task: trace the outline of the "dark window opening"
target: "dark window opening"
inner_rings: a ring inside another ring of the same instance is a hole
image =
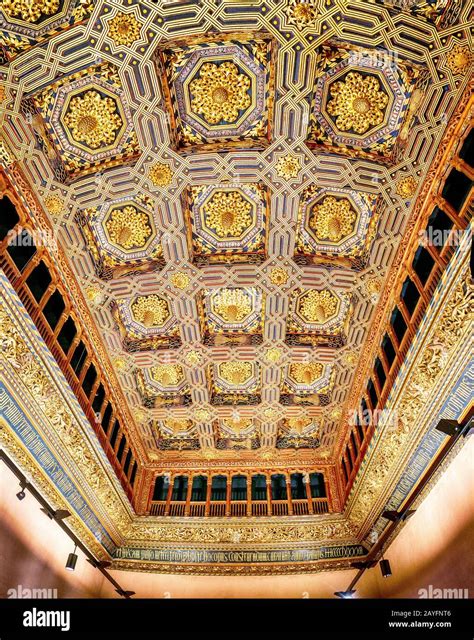
[[[361,415],[363,424],[366,426],[370,425],[371,421],[370,416],[370,414],[365,398],[361,398]]]
[[[395,307],[392,313],[391,320],[391,325],[394,331],[396,336],[399,343],[401,343],[406,332],[407,326],[404,319],[402,314],[398,308],[399,307]]]
[[[449,236],[449,232],[452,228],[454,223],[450,217],[443,211],[439,207],[435,207],[428,221],[427,230],[427,236],[426,240],[430,245],[435,247],[438,252],[445,246]]]
[[[65,322],[62,327],[58,335],[57,340],[58,343],[61,347],[64,353],[67,354],[72,344],[77,333],[77,330],[74,322],[70,316]]]
[[[152,500],[157,501],[165,501],[167,498],[168,489],[169,485],[169,478],[166,476],[157,476],[155,482]]]
[[[341,468],[343,473],[344,483],[346,486],[348,482],[348,473],[346,467],[344,458],[342,458],[341,461]]]
[[[76,347],[73,354],[71,359],[70,364],[72,368],[78,377],[84,363],[87,357],[87,351],[84,344],[81,340]]]
[[[194,476],[191,493],[191,502],[202,502],[206,501],[207,485],[207,478],[204,476]]]
[[[126,476],[128,473],[129,468],[132,458],[132,451],[133,450],[129,449],[126,456],[125,462],[123,468],[123,470]]]
[[[359,423],[358,425],[356,425],[357,432],[361,445],[362,445],[364,439],[364,435],[365,435],[362,427]]]
[[[120,462],[121,461],[127,442],[125,435],[122,435],[117,453],[117,458]]]
[[[351,443],[352,445],[352,449],[354,457],[354,459],[357,459],[358,451],[358,445],[355,436],[354,431],[351,431],[350,438]]]
[[[110,421],[112,414],[112,406],[109,401],[104,411],[101,423],[102,428],[105,434],[107,431]]]
[[[92,407],[95,412],[99,412],[102,406],[105,396],[105,390],[102,383],[100,383],[98,387],[94,398],[92,403]]]
[[[118,420],[115,420],[112,432],[111,433],[110,438],[109,440],[112,447],[113,449],[119,432],[120,426]]]
[[[52,330],[55,329],[65,309],[65,304],[61,295],[58,290],[55,290],[51,296],[43,309],[43,314],[45,318]]]
[[[256,475],[252,477],[251,486],[251,500],[267,500],[267,490],[266,479],[264,475]]]
[[[0,224],[0,242],[4,240],[10,230],[12,230],[20,220],[15,207],[8,197],[4,196],[0,203],[1,207]]]
[[[401,297],[408,311],[410,316],[412,316],[415,310],[420,297],[420,293],[411,279],[407,277],[404,283],[402,288]]]
[[[25,229],[12,240],[7,249],[9,255],[19,271],[22,272],[30,260],[35,254],[37,250],[32,237]]]
[[[271,482],[272,500],[287,500],[287,492],[285,476],[278,474],[271,476]]]
[[[470,132],[465,139],[460,152],[459,157],[472,167],[474,167],[474,128],[471,128]]]
[[[137,463],[135,462],[133,466],[132,471],[130,478],[130,484],[133,488],[134,485],[137,471]]]
[[[310,480],[311,496],[314,498],[321,498],[326,497],[326,492],[323,474],[319,473],[310,473]],[[345,469],[344,465],[342,465],[346,478],[346,484],[347,482],[347,473]]]
[[[211,501],[222,501],[226,500],[227,482],[227,478],[224,476],[215,476],[212,478],[211,491]]]
[[[420,246],[417,250],[415,254],[412,266],[415,272],[418,276],[422,284],[425,285],[434,266],[435,262],[431,255],[424,247]]]
[[[247,478],[244,476],[233,476],[231,486],[231,500],[247,500]]]
[[[386,381],[386,377],[381,360],[377,357],[375,361],[375,368],[374,366],[375,373],[379,382],[381,389],[384,387]]]
[[[460,211],[470,191],[473,182],[463,173],[454,168],[452,168],[446,180],[442,193],[442,195],[456,211]]]
[[[382,348],[388,363],[389,369],[394,361],[396,357],[396,353],[389,335],[385,333],[382,343]]]
[[[372,407],[375,408],[377,404],[378,400],[377,394],[374,383],[373,382],[370,378],[367,387],[367,391],[372,404]]]
[[[97,373],[95,368],[93,364],[91,364],[88,369],[85,375],[82,384],[82,388],[88,398],[91,394],[92,388],[97,378]]]
[[[353,466],[353,462],[351,454],[349,447],[346,447],[345,453],[345,457],[348,467],[348,473],[349,477],[352,472]]]
[[[52,278],[44,262],[40,261],[39,263],[30,274],[26,280],[26,283],[36,301],[39,302],[48,288],[52,281]]]
[[[305,499],[307,498],[305,486],[303,479],[303,475],[300,473],[291,474],[291,494],[293,499]]]
[[[185,476],[177,476],[174,480],[172,495],[172,501],[185,501],[187,492],[188,482],[188,478]]]

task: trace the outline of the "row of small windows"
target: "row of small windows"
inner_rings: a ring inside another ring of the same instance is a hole
[[[242,475],[233,476],[230,480],[230,501],[242,501],[248,499],[248,491],[250,491],[250,500],[266,500],[269,496],[271,500],[288,500],[286,477],[282,474],[275,474],[271,476],[270,483],[271,491],[270,496],[267,495],[267,480],[265,474],[252,475],[249,484],[247,477]],[[193,476],[190,498],[191,502],[206,502],[209,479],[211,483],[210,490],[210,501],[225,501],[227,497],[228,483],[228,477],[221,475],[216,475],[211,479],[203,475]],[[171,501],[186,501],[190,479],[186,475],[175,476],[171,489]],[[326,493],[323,474],[317,472],[309,474],[310,493],[312,498],[326,498]],[[291,478],[291,498],[295,500],[307,498],[303,473],[292,473]],[[169,478],[165,475],[156,478],[152,501],[163,501],[167,500],[170,484]]]
[[[388,377],[408,330],[409,323],[417,322],[421,318],[416,318],[418,304],[428,286],[436,284],[442,272],[442,263],[440,257],[449,243],[449,233],[458,226],[449,214],[436,205],[431,214],[423,235],[429,244],[431,252],[423,245],[418,247],[411,265],[413,276],[408,275],[403,283],[400,298],[402,302],[393,308],[390,318],[390,330],[385,333],[381,343],[381,355],[376,357],[374,364],[373,377],[368,380],[365,396],[369,400],[372,412],[379,407],[382,393],[385,389]],[[472,181],[463,173],[452,167],[445,182],[442,195],[457,213],[461,210],[472,188]],[[341,461],[341,467],[345,484],[348,483],[366,435],[359,422],[351,433]],[[470,166],[474,166],[473,151],[474,141],[472,128],[458,156]],[[360,407],[360,416],[368,415],[369,409],[364,397]],[[392,335],[397,342],[394,346]]]
[[[65,319],[66,305],[60,291],[56,288],[51,293],[52,283],[52,276],[44,261],[40,258],[36,265],[24,279],[24,281],[36,303],[41,306],[44,296],[48,293],[48,298],[41,310],[43,316],[53,333],[63,319],[63,323],[57,335],[56,340],[66,357],[69,355],[69,365],[81,383],[81,387],[91,404],[93,411],[98,415],[103,411],[100,423],[131,486],[133,487],[138,467],[123,433],[118,441],[121,430],[119,421],[115,420],[111,426],[113,409],[109,401],[103,409],[106,398],[106,391],[101,381],[97,386],[93,398],[90,397],[97,383],[98,373],[93,363],[89,362],[89,355],[86,346],[82,340],[77,341],[78,332],[75,321],[70,315]],[[7,253],[21,275],[25,272],[30,261],[39,253],[33,237],[25,228],[17,235],[14,230],[21,220],[12,202],[6,196],[1,200],[2,212],[0,223],[0,243],[8,237]],[[76,346],[71,354],[70,351],[77,340]],[[85,371],[84,369],[86,362],[90,363]],[[126,449],[128,454],[122,460]]]

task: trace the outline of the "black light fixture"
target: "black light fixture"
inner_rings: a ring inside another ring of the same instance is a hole
[[[339,591],[334,593],[334,595],[342,599],[349,599],[353,598],[353,597],[356,592],[355,590],[350,589],[346,591]]]
[[[25,482],[21,482],[20,485],[20,490],[16,495],[17,499],[21,501],[22,500],[26,497],[26,493],[25,490],[27,486],[27,483]]]
[[[76,565],[78,558],[77,554],[75,553],[76,549],[77,549],[77,545],[75,545],[74,550],[74,552],[70,553],[69,553],[66,565],[65,566],[66,570],[73,571],[75,570]]]
[[[383,577],[386,578],[392,576],[392,573],[389,561],[383,558],[382,559],[379,564],[381,571]]]

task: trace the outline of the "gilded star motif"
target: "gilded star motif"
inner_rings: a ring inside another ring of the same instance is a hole
[[[447,64],[451,71],[456,75],[462,74],[468,70],[472,64],[473,59],[473,55],[468,46],[458,44],[447,54]]]
[[[64,209],[64,200],[57,195],[51,195],[46,197],[44,202],[47,210],[53,215],[57,215],[61,213]]]
[[[173,175],[169,165],[164,163],[157,162],[150,167],[148,174],[150,179],[154,186],[167,186],[171,183]]]
[[[418,186],[417,182],[413,176],[408,176],[398,181],[396,188],[396,193],[404,198],[411,198],[414,194]]]
[[[130,45],[139,40],[141,24],[136,18],[134,14],[119,12],[108,24],[108,36],[118,45]]]
[[[88,90],[84,94],[71,99],[64,121],[65,126],[69,129],[72,137],[77,142],[82,143],[94,150],[114,143],[118,131],[122,126],[122,119],[117,112],[117,103],[111,98],[102,96],[98,91]]]
[[[318,13],[313,0],[289,0],[288,5],[285,9],[288,19],[289,24],[295,24],[299,29],[303,29],[308,26],[314,23]]]
[[[232,62],[225,62],[221,64],[207,63],[203,64],[200,70],[199,77],[193,80],[190,85],[191,99],[191,109],[196,113],[202,115],[206,122],[211,125],[217,125],[222,122],[233,123],[237,120],[242,112],[250,106],[251,98],[248,92],[251,85],[250,79],[239,71],[238,67]]]
[[[171,277],[171,281],[173,285],[178,288],[183,290],[187,288],[190,283],[190,279],[189,275],[183,272],[175,272]]]
[[[284,268],[280,267],[273,267],[270,272],[270,280],[272,284],[279,286],[285,285],[289,278],[289,274]]]
[[[374,75],[364,76],[360,73],[351,71],[345,76],[344,80],[335,82],[330,86],[330,94],[332,98],[327,105],[327,112],[332,116],[336,117],[335,124],[340,131],[347,131],[352,130],[359,134],[364,134],[368,129],[383,123],[385,110],[389,100],[388,96],[385,92],[380,90],[380,82]]]
[[[301,168],[301,164],[298,158],[289,154],[285,156],[280,157],[276,165],[276,169],[278,176],[287,179],[296,178]]]

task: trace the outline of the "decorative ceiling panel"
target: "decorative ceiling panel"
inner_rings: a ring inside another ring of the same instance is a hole
[[[347,2],[343,0],[260,2],[193,0],[183,2],[81,2],[48,3],[49,13],[29,22],[11,14],[11,2],[0,6],[0,162],[12,171],[19,164],[67,255],[133,415],[128,428],[143,441],[150,469],[157,462],[221,459],[278,461],[299,437],[298,455],[329,461],[345,435],[345,415],[358,363],[367,356],[369,331],[380,314],[379,304],[396,264],[396,253],[413,221],[416,196],[425,181],[446,126],[467,89],[472,51],[468,4],[457,2]],[[258,427],[260,449],[221,449],[222,425],[235,407]],[[166,420],[192,420],[199,447],[171,453],[157,443],[172,440],[160,426]],[[152,379],[154,366],[180,365],[184,378],[182,390]],[[246,383],[219,376],[220,364],[248,363],[253,370]],[[310,383],[295,381],[288,373],[294,364],[323,366],[322,376]],[[283,427],[291,420],[314,421],[320,431],[291,436]],[[248,306],[237,293],[216,307],[208,306],[212,297],[226,291],[252,292],[250,314],[242,316]],[[338,302],[314,303],[315,293],[329,292]],[[65,282],[73,297],[78,295],[71,283]]]
[[[230,148],[252,148],[266,146],[270,139],[271,132],[274,59],[271,40],[267,34],[244,34],[215,35],[170,42],[161,46],[156,56],[157,70],[162,82],[165,105],[170,121],[173,145],[177,151],[209,151]]]

